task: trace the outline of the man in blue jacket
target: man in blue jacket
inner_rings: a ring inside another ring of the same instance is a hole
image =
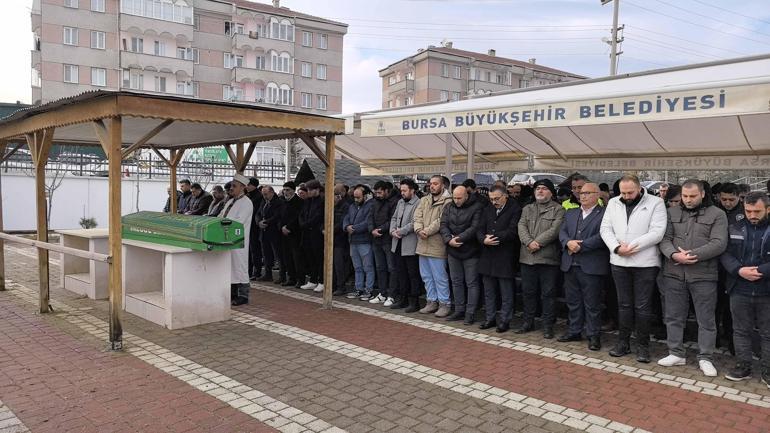
[[[733,337],[737,361],[736,366],[725,375],[728,380],[740,381],[752,378],[752,343],[751,336],[754,329],[758,327],[761,340],[761,379],[770,389],[770,228],[768,228],[768,208],[770,200],[764,192],[750,192],[744,199],[745,218],[729,226],[729,241],[727,249],[720,260],[726,271],[726,289],[730,296],[730,305],[733,322]]]
[[[358,298],[363,301],[367,301],[371,299],[375,276],[372,246],[372,235],[368,228],[370,215],[372,206],[371,197],[367,187],[363,185],[357,185],[353,191],[354,203],[350,205],[348,212],[343,221],[343,228],[348,234],[350,241],[350,251],[355,273],[355,291],[348,293],[347,298],[352,299]]]
[[[585,183],[579,192],[580,207],[570,209],[566,212],[564,222],[561,227],[559,238],[562,248],[561,269],[565,274],[565,292],[569,313],[569,329],[566,334],[558,338],[559,342],[580,341],[585,322],[586,337],[589,341],[588,349],[595,351],[600,350],[601,346],[600,338],[602,293],[606,278],[610,271],[609,252],[601,237],[600,228],[605,209],[599,205],[599,186],[593,183]]]

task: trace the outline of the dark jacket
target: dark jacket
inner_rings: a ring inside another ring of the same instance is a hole
[[[278,239],[280,234],[280,224],[284,211],[285,202],[276,193],[271,201],[263,200],[257,215],[255,218],[257,222],[264,221],[268,224],[264,229],[260,229],[261,235],[261,239],[267,239],[271,240]]]
[[[212,201],[209,206],[209,208],[207,212],[207,216],[217,217],[222,211],[226,202],[227,202],[227,198],[223,198],[223,199],[217,202]]]
[[[745,217],[745,213],[744,208],[742,203],[739,203],[736,207],[731,210],[727,210],[720,208],[726,213],[728,221],[728,225],[735,224],[744,219]]]
[[[252,203],[253,207],[253,211],[251,225],[251,233],[257,233],[258,228],[256,224],[256,217],[262,205],[263,199],[261,193],[259,189],[254,190],[246,193],[246,195]]]
[[[299,223],[299,215],[303,207],[304,201],[296,194],[289,200],[283,199],[285,203],[283,215],[281,216],[280,228],[285,226],[290,232],[287,238],[294,240],[299,240],[301,236],[301,229]]]
[[[349,236],[350,244],[369,244],[372,240],[372,235],[368,228],[373,202],[375,200],[369,199],[360,205],[354,201],[349,207],[348,211],[343,219],[342,226],[343,230],[349,226],[353,226],[353,232]]]
[[[566,211],[564,221],[561,226],[559,237],[562,249],[561,268],[562,272],[568,272],[573,265],[579,265],[584,273],[592,275],[608,275],[610,271],[609,252],[601,236],[600,229],[605,209],[597,204],[588,216],[584,219],[582,215],[583,211],[581,207],[571,209]],[[575,254],[569,254],[566,243],[571,240],[582,240],[579,251]]]
[[[324,198],[319,196],[306,199],[299,213],[298,221],[302,236],[302,244],[307,247],[317,247],[322,244],[322,233],[324,222]]]
[[[508,199],[505,206],[497,216],[497,209],[493,206],[485,207],[482,211],[480,228],[477,232],[477,239],[481,247],[481,256],[479,261],[478,270],[480,274],[497,278],[514,278],[518,264],[518,251],[520,244],[518,233],[518,223],[521,216],[522,210],[518,203],[512,199]],[[487,234],[495,235],[501,243],[495,246],[484,245],[483,241]]]
[[[376,229],[380,229],[383,236],[379,237],[373,237],[373,244],[385,244],[389,245],[391,242],[389,231],[390,222],[399,199],[400,199],[400,194],[398,190],[394,189],[389,196],[382,199],[374,198],[369,221],[368,229],[370,233]]]
[[[347,232],[344,231],[343,226],[343,221],[348,212],[351,201],[345,198],[344,198],[334,205],[334,248],[349,248],[349,240]]]
[[[445,208],[441,216],[440,231],[444,243],[447,244],[446,250],[448,255],[461,260],[479,256],[480,252],[480,244],[477,238],[477,233],[481,225],[482,220],[481,215],[482,211],[485,206],[479,201],[476,194],[471,194],[463,205],[459,207],[452,201]],[[462,245],[458,247],[453,247],[449,245],[449,241],[457,236]]]
[[[728,240],[727,223],[727,218],[724,211],[715,206],[706,206],[692,212],[684,210],[680,207],[669,208],[667,227],[659,248],[665,259],[663,272],[665,277],[691,282],[702,281],[717,281],[719,257],[726,249]],[[698,261],[690,265],[677,264],[670,258],[674,253],[678,252],[680,247],[685,250],[692,250],[692,254],[698,256]]]
[[[735,224],[729,226],[729,240],[727,249],[719,259],[726,272],[726,289],[728,293],[736,291],[736,286],[740,286],[741,292],[751,290],[751,294],[762,296],[770,296],[770,226],[765,225],[756,235],[761,237],[759,242],[753,242],[752,246],[747,240],[749,230],[755,229],[746,218]],[[753,282],[743,279],[739,274],[739,269],[745,266],[758,266],[759,272],[763,274],[763,279]]]
[[[178,195],[177,206],[177,213],[184,214],[188,209],[190,201],[192,197],[192,191],[188,191],[185,193],[181,193]]]
[[[170,212],[171,199],[171,195],[168,195],[166,203],[163,209],[163,212],[168,213]],[[177,206],[179,203],[182,192],[177,190],[176,192],[177,198]]]
[[[203,190],[198,197],[192,196],[188,203],[188,208],[185,213],[189,215],[203,215],[207,214],[209,206],[213,200],[213,196],[209,193]]]

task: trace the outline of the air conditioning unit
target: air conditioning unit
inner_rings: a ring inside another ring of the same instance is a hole
[[[249,38],[254,39],[258,39],[259,37],[259,33],[255,31],[249,31]]]

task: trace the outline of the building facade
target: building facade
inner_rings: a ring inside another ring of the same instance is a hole
[[[32,52],[32,100],[34,104],[47,102],[86,91],[99,89],[130,90],[222,101],[239,101],[323,114],[338,114],[342,107],[342,70],[343,38],[347,31],[346,24],[304,14],[280,6],[279,1],[274,0],[271,5],[241,0],[34,0],[31,17],[34,45]]]
[[[472,52],[453,48],[452,42],[446,42],[440,47],[430,46],[379,71],[382,82],[382,108],[391,108],[431,102],[459,100],[465,97],[520,88],[532,87],[586,78],[579,75],[539,65],[533,58],[526,62],[496,56],[495,50],[490,50],[485,54]]]

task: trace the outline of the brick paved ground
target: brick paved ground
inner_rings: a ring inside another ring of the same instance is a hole
[[[308,430],[313,419],[349,431],[622,431],[638,428],[653,431],[770,431],[770,394],[759,382],[733,384],[719,378],[705,380],[691,363],[687,368],[669,369],[635,363],[631,358],[620,360],[586,350],[583,344],[563,344],[542,340],[539,334],[501,336],[417,315],[393,314],[388,310],[353,301],[341,306],[368,309],[362,312],[341,308],[325,311],[305,292],[265,287],[280,293],[252,290],[252,304],[239,308],[234,321],[169,331],[127,314],[123,318],[126,332],[237,383],[247,392],[259,393],[293,420],[293,427],[270,424],[282,431],[293,431],[298,423]],[[118,354],[102,351],[105,343],[87,332],[83,324],[55,314],[40,316],[19,295],[24,287],[36,288],[34,250],[7,252],[8,276],[20,285],[0,295],[0,398],[31,431],[107,431],[94,426],[111,424],[113,431],[167,431],[179,424],[168,422],[164,413],[186,422],[201,417],[211,424],[192,421],[191,430],[254,431],[270,427],[245,414],[251,405],[228,404],[195,388],[201,384],[174,378],[173,366],[153,367],[130,353]],[[81,299],[65,291],[53,289],[54,305],[76,309],[94,323],[106,319],[106,302]],[[600,368],[579,365],[588,356],[586,363],[617,362]],[[420,323],[401,323],[404,317],[420,319]],[[645,380],[620,373],[650,376]],[[130,378],[133,386],[116,385]],[[130,407],[132,418],[120,416]],[[451,335],[458,328],[466,334]],[[141,427],[141,421],[156,428]]]

